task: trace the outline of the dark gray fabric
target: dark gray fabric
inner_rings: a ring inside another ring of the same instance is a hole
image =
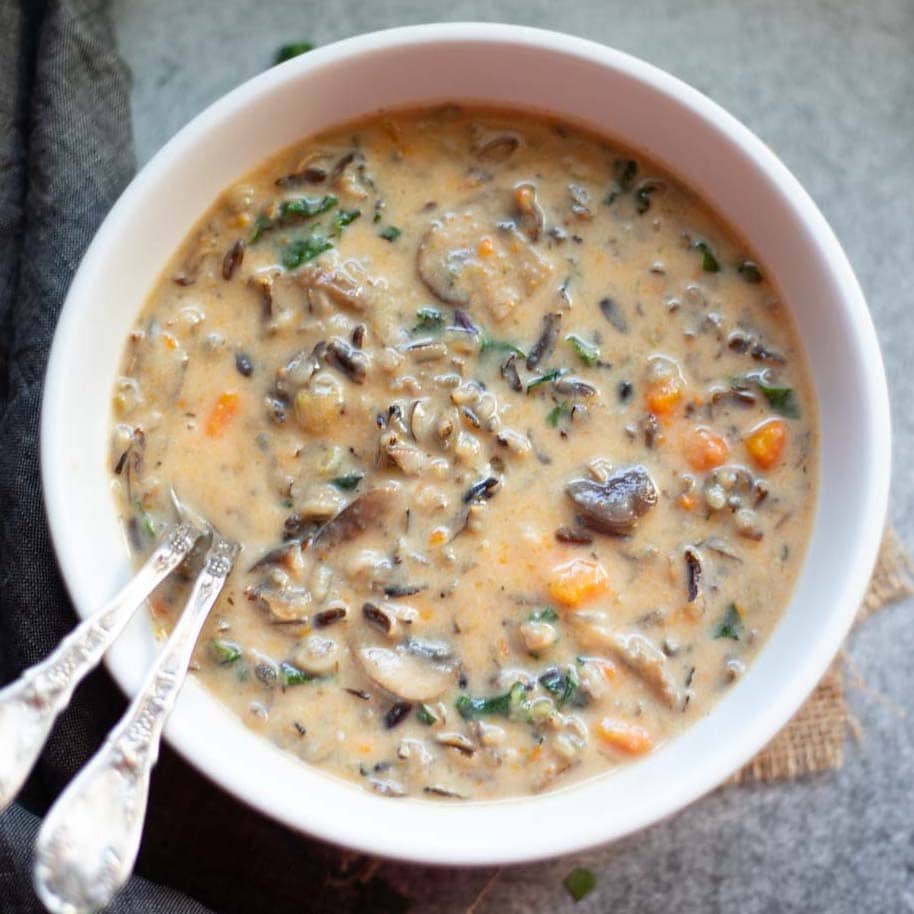
[[[133,174],[134,161],[129,112],[129,75],[117,54],[105,0],[0,0],[0,537],[0,682],[5,683],[45,655],[76,622],[51,553],[40,493],[38,433],[42,381],[55,322],[72,275],[97,226]],[[166,749],[156,769],[138,872],[199,899],[221,912],[403,910],[404,899],[365,869],[365,861],[296,836],[229,799]],[[30,887],[28,858],[37,825],[35,820],[96,747],[124,709],[124,700],[106,673],[99,669],[80,686],[69,709],[62,716],[19,802],[0,819],[0,914],[40,911]],[[110,909],[118,914],[195,914],[205,909],[173,891],[136,878]]]

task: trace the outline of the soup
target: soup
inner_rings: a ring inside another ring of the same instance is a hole
[[[817,469],[816,407],[802,347],[784,302],[741,238],[688,189],[658,166],[576,126],[525,113],[453,106],[376,116],[311,138],[273,158],[224,193],[185,240],[152,292],[129,339],[115,392],[111,466],[129,538],[138,558],[148,553],[169,519],[170,486],[245,548],[196,648],[195,675],[251,727],[301,759],[388,796],[488,799],[552,789],[608,770],[653,751],[699,718],[739,679],[783,613],[802,561],[815,502]],[[166,632],[181,607],[187,585],[176,579],[151,600],[156,625]]]

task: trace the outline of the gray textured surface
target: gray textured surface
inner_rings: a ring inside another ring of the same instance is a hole
[[[213,99],[268,65],[277,45],[301,37],[320,44],[375,28],[429,21],[489,19],[560,29],[607,43],[647,59],[697,86],[734,113],[773,147],[816,199],[846,248],[870,302],[886,361],[892,395],[895,467],[891,516],[909,549],[914,545],[914,476],[909,455],[914,451],[914,376],[909,365],[914,346],[914,309],[910,281],[914,242],[914,2],[900,0],[732,3],[722,0],[659,0],[566,2],[489,0],[484,13],[466,0],[422,4],[416,0],[340,0],[326,4],[288,0],[254,4],[246,0],[114,1],[120,46],[135,75],[133,116],[140,162],[147,160],[171,134]],[[843,771],[789,785],[723,788],[666,823],[590,855],[504,871],[480,905],[479,911],[682,912],[914,912],[914,717],[906,708],[914,694],[914,602],[883,610],[850,637],[848,653],[865,686],[850,687],[850,700],[862,726],[862,741],[849,747]],[[425,911],[464,912],[490,874],[480,871],[430,871],[396,865],[387,875]],[[599,889],[584,902],[573,907],[560,881],[579,862],[598,873]]]

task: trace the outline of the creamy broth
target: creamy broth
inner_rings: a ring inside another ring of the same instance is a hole
[[[150,296],[128,342],[115,394],[111,466],[129,537],[140,558],[168,522],[170,485],[245,549],[196,649],[195,675],[251,727],[304,760],[386,795],[484,799],[541,791],[592,776],[651,752],[702,716],[746,669],[775,626],[790,596],[808,539],[817,481],[816,409],[805,357],[787,308],[740,238],[690,191],[658,166],[581,129],[530,114],[452,107],[377,116],[304,141],[270,160],[223,194],[182,245]],[[161,588],[151,603],[156,626],[167,632],[187,593],[180,579]]]

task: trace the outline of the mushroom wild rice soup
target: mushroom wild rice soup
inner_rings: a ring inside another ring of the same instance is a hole
[[[691,192],[654,163],[577,127],[520,112],[451,106],[377,116],[324,133],[280,153],[222,194],[181,245],[148,300],[128,341],[114,395],[111,468],[129,539],[139,561],[171,520],[170,485],[245,549],[195,651],[195,675],[252,728],[299,758],[387,796],[489,799],[552,789],[609,770],[655,750],[704,714],[746,669],[784,611],[803,558],[817,492],[816,404],[802,347],[785,304],[740,237]],[[169,629],[188,586],[179,580],[161,587],[151,602],[155,624]]]

